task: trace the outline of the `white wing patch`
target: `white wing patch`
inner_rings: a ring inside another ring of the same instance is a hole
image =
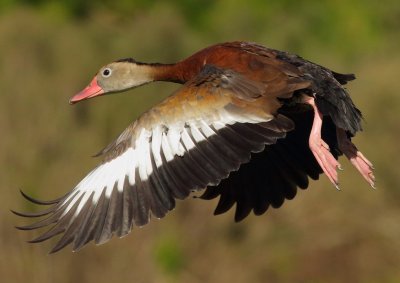
[[[63,214],[64,215],[70,210],[78,199],[83,195],[75,213],[78,214],[92,193],[94,192],[93,203],[96,203],[105,189],[105,196],[109,198],[116,182],[118,191],[123,192],[123,183],[127,175],[130,185],[135,185],[135,172],[137,157],[137,151],[130,147],[122,154],[116,158],[105,163],[99,166],[89,173],[73,190],[79,192],[71,195],[63,202],[66,203],[72,198],[73,198],[65,210]]]
[[[64,211],[63,216],[75,205],[79,199],[79,204],[75,212],[77,216],[88,200],[92,193],[94,193],[92,201],[95,205],[104,191],[107,198],[111,196],[113,190],[116,184],[117,192],[123,192],[125,178],[128,177],[129,185],[134,186],[136,182],[136,178],[140,178],[141,182],[146,181],[153,172],[152,156],[157,169],[163,165],[162,152],[166,162],[170,162],[177,156],[183,156],[186,150],[191,150],[196,146],[188,132],[194,137],[196,144],[215,134],[203,120],[196,123],[191,123],[189,127],[182,125],[181,127],[173,126],[168,128],[160,126],[156,126],[150,131],[142,129],[137,140],[135,142],[135,148],[130,147],[120,155],[113,159],[102,164],[89,173],[74,189],[75,194],[73,193],[63,202],[66,203],[73,198]],[[194,125],[199,123],[200,129]],[[137,171],[139,176],[134,176]]]
[[[160,152],[161,148],[162,137],[162,133],[161,126],[157,125],[153,130],[152,143],[151,148],[155,163],[157,167],[163,166],[162,165],[162,160]]]
[[[139,133],[136,140],[133,143],[134,147],[129,147],[120,155],[100,165],[87,175],[74,189],[72,194],[62,202],[65,203],[69,202],[62,216],[68,213],[75,204],[79,201],[78,206],[75,211],[75,217],[79,214],[93,193],[92,201],[94,205],[98,202],[104,191],[106,199],[110,197],[115,187],[121,194],[124,189],[126,176],[130,186],[141,185],[148,180],[154,171],[153,164],[157,169],[163,166],[165,162],[171,162],[177,156],[183,156],[186,152],[195,148],[197,144],[217,134],[217,131],[223,129],[227,125],[231,125],[238,122],[247,123],[260,122],[260,117],[257,121],[252,116],[243,117],[222,109],[218,115],[209,121],[201,119],[186,122],[168,126],[164,125],[156,125],[150,131],[144,128],[138,129]]]

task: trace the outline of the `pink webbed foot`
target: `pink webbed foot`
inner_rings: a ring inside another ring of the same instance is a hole
[[[373,173],[373,169],[374,169],[372,164],[357,148],[350,140],[347,136],[345,131],[343,129],[337,128],[338,147],[349,160],[353,165],[359,171],[366,181],[370,184],[372,188],[375,188],[375,177]]]
[[[309,147],[321,168],[328,178],[339,191],[339,186],[337,168],[341,168],[338,162],[331,153],[328,144],[322,140],[321,136],[322,118],[322,113],[318,109],[314,102],[314,98],[308,98],[305,102],[309,104],[313,107],[314,111],[314,119],[309,139]]]

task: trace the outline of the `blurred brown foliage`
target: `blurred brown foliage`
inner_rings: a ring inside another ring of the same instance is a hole
[[[397,86],[400,70],[400,5],[394,0],[372,1],[312,1],[247,1],[244,6],[235,1],[98,1],[8,1],[0,2],[0,133],[0,190],[0,281],[5,282],[97,282],[384,282],[400,282],[400,173],[398,143],[400,139],[400,100]],[[69,190],[99,161],[89,157],[109,142],[143,111],[172,92],[177,85],[158,83],[111,97],[107,96],[71,107],[67,104],[69,97],[85,86],[98,68],[112,60],[128,57],[151,62],[171,62],[181,59],[210,44],[231,40],[247,40],[290,51],[341,72],[355,72],[358,79],[347,87],[365,117],[365,131],[356,137],[356,142],[375,164],[379,189],[372,191],[346,160],[341,160],[346,171],[340,173],[342,192],[337,192],[324,177],[277,210],[271,210],[261,217],[250,216],[240,224],[233,223],[232,212],[215,218],[211,215],[216,203],[193,199],[178,203],[177,208],[161,221],[153,220],[147,227],[136,229],[124,239],[114,239],[105,245],[97,247],[91,244],[76,254],[67,248],[55,255],[46,255],[51,243],[32,245],[24,242],[38,234],[18,231],[12,227],[26,222],[10,213],[9,209],[32,211],[37,209],[21,199],[19,188],[40,199],[56,198]]]

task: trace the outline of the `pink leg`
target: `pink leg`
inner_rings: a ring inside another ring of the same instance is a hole
[[[333,184],[339,190],[338,176],[336,168],[340,168],[340,165],[330,152],[328,144],[323,141],[321,137],[322,117],[322,113],[320,112],[315,104],[314,98],[308,98],[305,102],[309,104],[313,107],[314,111],[314,119],[309,140],[309,145],[312,152],[318,163],[326,175]]]
[[[343,129],[337,128],[337,136],[339,149],[343,152],[344,156],[345,155],[361,174],[364,178],[371,186],[371,187],[375,188],[375,178],[373,174],[373,165],[357,148],[350,140],[347,136],[345,131]]]

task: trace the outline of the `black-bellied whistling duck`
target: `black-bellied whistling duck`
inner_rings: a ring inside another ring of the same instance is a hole
[[[69,193],[55,201],[40,201],[24,195],[29,200],[37,204],[52,205],[40,213],[16,213],[28,217],[49,216],[33,224],[18,228],[28,230],[53,225],[52,228],[30,242],[40,242],[59,234],[63,234],[51,252],[57,251],[71,243],[76,251],[92,240],[99,244],[106,242],[115,234],[120,237],[129,233],[133,226],[142,226],[149,222],[151,215],[162,219],[175,205],[175,199],[184,199],[193,191],[206,189],[201,197],[206,200],[221,196],[214,214],[226,212],[236,203],[235,221],[243,220],[252,210],[259,216],[270,207],[280,207],[285,199],[293,199],[298,188],[305,189],[308,185],[308,177],[316,180],[323,171],[338,189],[337,159],[342,153],[348,158],[370,185],[375,186],[371,163],[361,154],[350,140],[361,128],[361,112],[356,108],[343,85],[355,78],[353,74],[340,74],[295,55],[246,42],[232,42],[210,46],[175,64],[148,64],[129,59],[118,60],[102,67],[87,87],[71,99],[72,103],[114,92],[122,91],[155,81],[168,81],[183,84],[181,88],[169,97],[143,114],[114,141],[98,154],[103,157],[103,162],[91,172]]]

